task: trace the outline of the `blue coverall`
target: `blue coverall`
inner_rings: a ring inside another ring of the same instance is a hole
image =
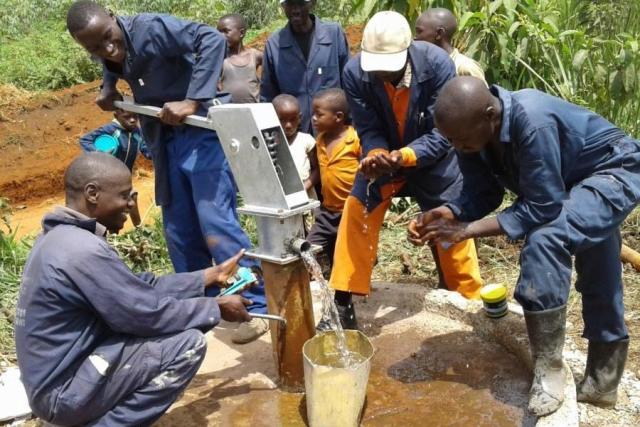
[[[263,67],[260,93],[262,102],[270,102],[276,96],[280,94],[290,94],[298,99],[302,116],[300,131],[313,134],[311,122],[313,96],[322,89],[343,87],[341,77],[343,69],[349,58],[349,48],[345,34],[339,24],[323,21],[311,14],[315,27],[308,58],[306,61],[303,54],[296,40],[289,24],[270,36],[266,44],[263,59]]]
[[[640,197],[640,148],[637,142],[600,116],[588,110],[536,90],[508,91],[493,85],[491,92],[499,98],[503,108],[500,139],[505,151],[501,164],[493,164],[486,152],[458,155],[464,179],[463,195],[447,204],[461,221],[471,221],[484,217],[500,205],[506,187],[518,196],[515,203],[497,215],[499,225],[509,238],[514,240],[525,239],[520,258],[521,269],[515,296],[525,310],[534,311],[552,309],[566,304],[569,294],[573,254],[575,258],[577,277],[576,287],[583,297],[584,337],[592,341],[609,342],[627,338],[627,330],[624,323],[620,252],[621,246],[620,225],[637,204]]]
[[[43,232],[36,241],[25,265],[15,317],[15,341],[21,376],[33,412],[42,419],[57,425],[135,426],[149,425],[166,411],[196,374],[206,352],[206,344],[203,334],[219,322],[220,312],[215,298],[204,298],[204,277],[202,271],[155,277],[152,273],[133,274],[105,239],[106,228],[94,220],[68,208],[58,208],[43,219]]]
[[[118,140],[119,146],[115,156],[123,162],[132,171],[139,150],[139,152],[147,159],[151,158],[141,133],[140,129],[135,129],[130,132],[126,130],[120,125],[118,121],[114,119],[113,121],[94,130],[82,136],[79,141],[84,152],[89,152],[96,151],[95,144],[95,140],[102,135],[110,135]]]
[[[240,226],[236,211],[235,183],[216,133],[209,130],[188,126],[168,126],[156,119],[141,116],[141,127],[153,158],[155,174],[156,202],[162,206],[163,221],[169,253],[176,272],[196,271],[211,265],[211,257],[218,264],[234,255],[240,248],[250,248],[250,241]],[[226,39],[216,30],[206,25],[182,20],[167,15],[142,14],[131,17],[118,17],[117,21],[125,36],[126,58],[122,67],[122,74],[115,73],[113,64],[104,61],[104,80],[113,86],[119,77],[128,82],[137,103],[162,107],[164,103],[189,99],[203,102],[199,114],[206,115],[205,105],[216,97],[216,88],[226,51]],[[266,312],[263,282],[242,293],[254,303],[248,309],[253,312]],[[240,264],[249,268],[260,265],[255,259],[243,258]],[[215,295],[220,291],[216,287],[206,294]]]

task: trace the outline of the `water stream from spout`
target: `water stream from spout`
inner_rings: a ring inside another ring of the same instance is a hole
[[[317,281],[321,287],[322,318],[329,322],[330,328],[336,333],[336,344],[338,355],[340,360],[335,367],[353,368],[361,361],[357,354],[348,350],[345,334],[341,324],[337,307],[334,301],[332,293],[325,278],[324,277],[320,266],[311,251],[301,251],[301,257],[313,279]]]

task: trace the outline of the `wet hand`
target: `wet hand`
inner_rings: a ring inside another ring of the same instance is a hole
[[[99,94],[96,99],[96,103],[102,110],[107,111],[114,111],[116,108],[114,102],[119,101],[123,99],[122,95],[115,89],[109,89],[103,88]]]
[[[252,304],[252,301],[245,298],[239,295],[232,295],[228,296],[216,297],[222,319],[231,322],[247,322],[252,320],[246,308],[248,306]]]
[[[189,100],[183,100],[185,101],[169,102],[165,103],[158,115],[159,119],[166,124],[174,126],[177,126],[181,124],[187,116],[194,114],[197,110],[199,105],[199,101]]]
[[[408,228],[408,241],[417,246],[422,246],[427,242],[434,239],[432,238],[434,229],[437,230],[445,223],[453,221],[457,222],[453,213],[448,207],[444,206],[439,207],[422,213],[410,221]]]
[[[397,149],[389,153],[385,152],[380,152],[367,157],[361,161],[359,169],[367,179],[376,179],[384,175],[390,174],[398,170],[402,165],[402,154]]]
[[[244,255],[246,249],[242,249],[232,257],[220,264],[206,269],[205,272],[205,287],[208,287],[212,285],[221,286],[227,286],[227,280],[234,275],[238,268],[238,264],[240,260]]]

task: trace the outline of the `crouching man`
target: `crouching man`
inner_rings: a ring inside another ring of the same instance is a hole
[[[204,288],[223,282],[234,272],[242,252],[218,266],[198,271],[155,277],[152,273],[133,274],[105,239],[106,231],[117,232],[124,226],[129,209],[133,206],[131,176],[127,166],[104,152],[81,155],[71,163],[65,174],[66,207],[60,207],[43,218],[43,231],[36,241],[25,266],[16,315],[16,348],[23,381],[34,413],[46,421],[59,425],[148,425],[162,415],[196,374],[207,349],[203,333],[214,327],[222,318],[228,321],[250,321],[245,307],[250,301],[239,296],[204,298]]]

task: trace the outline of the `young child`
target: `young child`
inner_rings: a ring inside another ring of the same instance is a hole
[[[310,243],[319,245],[323,247],[322,259],[331,268],[333,259],[338,227],[341,219],[345,201],[351,191],[359,165],[361,151],[360,140],[354,128],[349,125],[349,108],[344,90],[333,88],[319,92],[314,98],[312,105],[312,123],[318,134],[316,145],[316,151],[322,191],[322,205],[315,213],[315,222],[312,227],[307,238]]]
[[[306,190],[310,198],[317,199],[316,193],[313,186],[319,181],[317,174],[317,167],[314,167],[316,157],[314,152],[316,143],[315,139],[311,135],[299,131],[301,120],[301,115],[299,103],[296,97],[286,94],[282,94],[275,97],[272,102],[287,139],[293,159]]]
[[[79,141],[83,152],[104,151],[113,155],[123,162],[131,172],[139,151],[145,158],[150,159],[150,154],[147,148],[140,130],[137,114],[118,109],[114,111],[114,119],[109,123],[97,129],[82,136]]]
[[[246,22],[243,16],[239,14],[229,14],[220,18],[217,25],[217,30],[223,34],[227,41],[228,56],[223,63],[223,69],[219,84],[219,90],[230,93],[234,103],[252,103],[259,102],[260,85],[258,75],[258,70],[262,65],[262,53],[256,49],[243,47],[243,41],[246,31]]]
[[[421,14],[416,21],[415,26],[415,40],[433,43],[447,52],[454,63],[456,68],[456,74],[459,76],[472,76],[480,79],[486,82],[484,72],[480,64],[471,58],[459,52],[452,44],[452,40],[453,36],[457,30],[457,22],[456,18],[452,12],[445,8],[430,8]]]
[[[103,151],[108,153],[121,160],[131,172],[139,151],[146,158],[150,160],[151,156],[146,146],[139,125],[138,116],[134,113],[128,112],[117,108],[114,112],[114,119],[109,123],[93,131],[82,136],[79,141],[83,152]],[[130,215],[132,222],[136,227],[140,225],[141,219],[137,202],[138,192],[133,192],[132,197],[134,204],[130,211]]]

